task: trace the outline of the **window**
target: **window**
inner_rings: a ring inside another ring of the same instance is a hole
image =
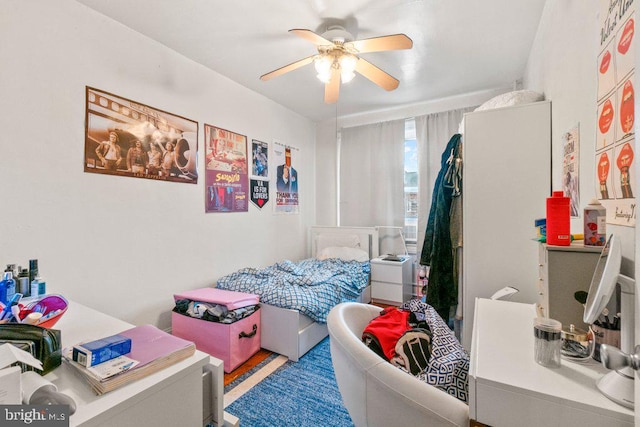
[[[415,119],[409,119],[405,121],[405,138],[404,147],[405,149],[404,162],[404,232],[405,238],[408,243],[416,243],[417,235],[418,203],[418,158],[416,136]]]

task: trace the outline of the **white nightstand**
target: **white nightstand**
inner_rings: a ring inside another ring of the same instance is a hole
[[[395,261],[385,260],[383,256],[371,260],[371,298],[375,300],[398,305],[410,299],[412,295],[411,289],[412,285],[412,265],[410,256],[400,255],[400,261]]]

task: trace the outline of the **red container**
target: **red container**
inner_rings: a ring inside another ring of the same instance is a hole
[[[224,364],[224,372],[229,373],[247,360],[260,349],[261,344],[260,335],[260,310],[256,310],[253,314],[238,321],[230,324],[219,323],[193,318],[183,314],[172,312],[172,334],[195,343],[197,349],[207,353],[222,360]],[[224,305],[230,310],[258,304],[260,299],[257,295],[210,288],[202,288],[174,295],[175,300],[183,299]]]
[[[571,242],[570,229],[570,199],[564,196],[563,191],[553,191],[552,197],[547,198],[546,203],[546,241],[548,245],[569,246]]]

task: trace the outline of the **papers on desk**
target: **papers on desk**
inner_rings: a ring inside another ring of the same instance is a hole
[[[124,331],[119,334],[131,339],[131,353],[106,362],[109,366],[96,365],[89,369],[73,361],[70,348],[63,351],[63,359],[71,366],[87,381],[98,395],[106,393],[131,382],[152,374],[189,357],[195,353],[195,344],[191,342],[167,333],[151,325],[143,325]]]
[[[21,349],[11,344],[8,343],[0,345],[0,405],[16,405],[22,403],[22,395],[21,374],[22,370],[21,366],[14,366],[21,363],[24,366],[30,366],[42,370],[42,363],[28,352]]]

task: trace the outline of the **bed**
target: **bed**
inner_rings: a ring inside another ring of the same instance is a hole
[[[261,347],[288,357],[291,361],[296,361],[329,334],[326,323],[326,315],[332,307],[326,307],[326,314],[304,313],[304,309],[286,308],[267,303],[269,296],[264,294],[261,298]],[[299,263],[315,266],[315,259],[329,256],[354,253],[350,249],[358,249],[366,253],[367,261],[378,256],[378,233],[375,227],[314,227],[310,227],[308,253],[310,258]],[[243,281],[239,279],[248,269],[244,269],[220,279],[217,286],[223,289],[252,293],[258,293],[253,289],[246,287]],[[363,289],[359,286],[360,291],[358,296],[349,289],[346,293],[349,300],[367,303],[370,301],[370,284],[367,276]],[[284,261],[275,265],[289,269],[295,269],[298,264],[294,265],[289,261]],[[272,269],[270,265],[266,270]]]

